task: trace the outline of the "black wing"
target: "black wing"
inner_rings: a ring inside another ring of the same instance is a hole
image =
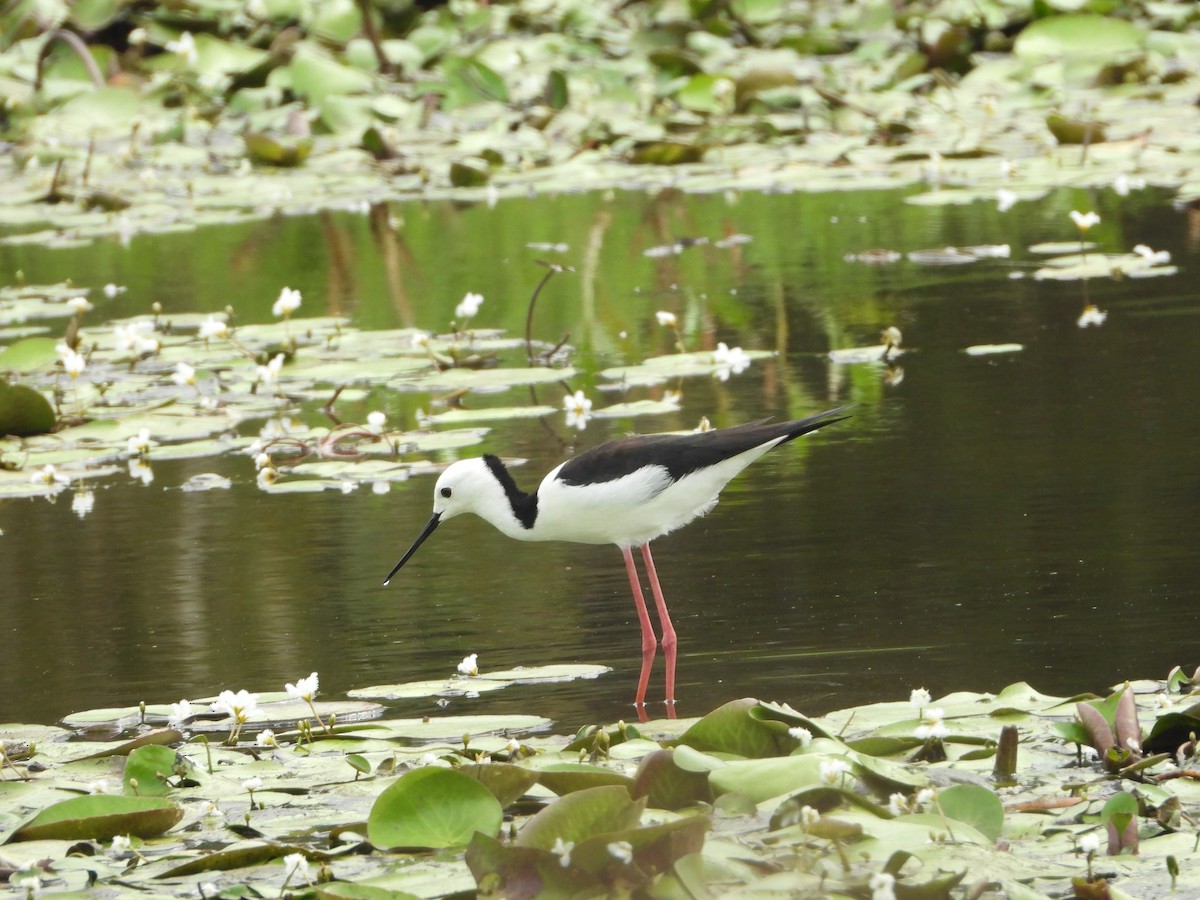
[[[765,419],[729,428],[684,435],[637,435],[604,443],[567,461],[558,472],[557,480],[573,486],[617,480],[648,465],[665,468],[673,482],[691,472],[708,467],[760,445],[782,437],[785,443],[824,426],[845,419],[843,407],[791,422],[771,423]]]

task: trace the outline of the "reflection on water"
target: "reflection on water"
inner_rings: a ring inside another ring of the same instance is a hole
[[[347,218],[271,222],[186,236],[190,256],[177,236],[138,238],[130,252],[0,248],[0,275],[131,286],[98,314],[131,315],[159,299],[169,311],[218,309],[233,301],[243,321],[263,320],[283,283],[304,288],[304,316],[336,310],[363,325],[442,327],[467,289],[486,294],[479,322],[521,333],[528,291],[539,276],[526,241],[567,241],[578,274],[555,279],[539,301],[539,333],[551,340],[570,332],[584,375],[572,381],[604,406],[622,397],[598,392],[599,368],[671,348],[654,311],[676,311],[691,349],[721,341],[785,353],[726,381],[687,380],[680,413],[566,429],[563,417],[498,425],[482,449],[530,460],[515,472],[528,490],[563,456],[627,431],[691,428],[702,415],[723,426],[766,415],[799,417],[839,403],[854,403],[854,418],[766,456],[733,483],[711,516],[655,544],[656,560],[680,638],[678,695],[683,716],[745,694],[786,701],[810,711],[906,696],[911,688],[993,690],[1022,679],[1048,692],[1072,693],[1195,663],[1197,412],[1187,393],[1194,379],[1197,246],[1184,244],[1184,218],[1145,199],[1062,195],[1002,218],[993,208],[909,208],[895,195],[719,198],[571,197],[463,209],[440,204],[392,209],[406,229],[383,237],[376,221]],[[384,494],[261,495],[246,458],[156,463],[150,486],[118,477],[97,486],[94,511],[80,520],[69,500],[0,504],[0,631],[7,649],[0,670],[0,720],[50,721],[75,709],[215,694],[220,688],[274,690],[315,669],[329,695],[365,685],[445,676],[471,651],[485,669],[554,662],[604,662],[616,671],[596,681],[519,687],[449,704],[450,711],[517,710],[553,716],[567,726],[628,716],[640,660],[638,627],[616,548],[512,543],[476,519],[448,522],[385,590],[380,581],[429,516],[433,479],[415,479]],[[1080,286],[1009,279],[1032,261],[1022,246],[1068,233],[1071,206],[1099,207],[1113,250],[1144,242],[1171,251],[1182,274],[1167,279],[1092,282],[1089,299],[1110,314],[1102,327],[1079,329]],[[847,263],[844,255],[876,247],[913,248],[1011,241],[1014,257],[949,268]],[[912,349],[888,385],[877,367],[831,367],[822,352],[869,341],[895,323]],[[642,251],[669,238],[726,231],[755,237],[735,253],[694,247],[674,258],[647,258]],[[376,407],[409,426],[430,398],[379,391],[342,409],[349,421]],[[233,477],[233,490],[183,494],[178,485],[205,470]],[[1022,342],[1022,353],[970,358],[966,345]],[[337,230],[338,264],[318,251]],[[433,701],[409,701],[405,712],[432,712]],[[560,391],[543,389],[539,401],[560,405]],[[474,403],[523,402],[519,392]],[[648,696],[662,696],[661,661]]]

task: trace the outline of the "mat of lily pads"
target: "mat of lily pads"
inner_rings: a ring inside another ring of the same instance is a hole
[[[737,700],[696,718],[564,728],[534,715],[488,714],[484,693],[473,715],[390,718],[371,703],[264,695],[253,719],[239,725],[218,701],[85,712],[67,718],[65,726],[0,724],[0,875],[27,893],[102,890],[104,896],[246,897],[283,895],[364,900],[407,897],[769,896],[859,898],[1198,896],[1200,772],[1195,753],[1200,711],[1189,697],[1194,681],[1177,668],[1165,682],[1126,683],[1109,696],[1050,697],[1021,682],[994,694],[959,692],[935,699],[919,688],[905,698],[810,717],[783,703]],[[595,677],[599,671],[555,671],[544,677]],[[539,680],[534,673],[497,673],[498,680]]]

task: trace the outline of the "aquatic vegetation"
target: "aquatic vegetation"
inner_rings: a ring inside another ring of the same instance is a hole
[[[207,701],[76,714],[66,722],[91,729],[93,741],[69,741],[70,731],[42,726],[4,725],[0,740],[0,857],[14,885],[36,877],[45,891],[76,890],[89,883],[119,895],[150,889],[176,897],[294,890],[311,881],[321,896],[440,896],[462,890],[528,897],[620,890],[742,890],[863,896],[958,896],[955,885],[991,882],[1007,896],[1054,896],[1076,885],[1190,890],[1196,874],[1178,863],[1195,843],[1195,740],[1174,751],[1141,756],[1142,733],[1154,745],[1194,682],[1175,671],[1166,682],[1126,685],[1109,697],[1057,698],[1017,683],[995,695],[958,692],[935,699],[919,688],[908,698],[808,717],[786,705],[747,699],[731,702],[698,719],[583,727],[573,735],[554,734],[548,721],[516,714],[358,720],[353,700],[304,704],[316,691],[311,675],[281,695],[223,692],[218,716],[203,714]],[[1001,779],[993,772],[1003,729],[1021,734],[1012,775]],[[216,746],[203,734],[241,726],[258,734]],[[1134,694],[1162,698],[1157,711],[1138,708]],[[318,713],[339,722],[320,732],[306,725]],[[1074,744],[1095,745],[1100,757],[1078,759]],[[933,739],[945,750],[937,761],[920,752]],[[104,723],[125,733],[96,741]]]

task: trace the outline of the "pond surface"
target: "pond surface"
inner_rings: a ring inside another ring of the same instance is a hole
[[[90,328],[162,304],[166,314],[236,308],[238,322],[267,321],[281,286],[301,289],[304,315],[342,314],[362,328],[413,326],[444,331],[465,291],[486,296],[475,324],[521,334],[540,258],[576,267],[550,280],[537,304],[534,333],[550,343],[569,333],[579,374],[569,381],[603,407],[626,397],[599,389],[601,368],[671,351],[675,335],[656,323],[656,310],[675,312],[688,350],[727,344],[779,352],[728,379],[685,378],[678,412],[568,426],[563,415],[496,423],[482,446],[434,460],[492,452],[529,461],[515,473],[527,490],[565,456],[629,431],[662,431],[804,415],[850,403],[854,417],[768,455],[731,484],[710,516],[655,543],[656,562],[680,637],[679,713],[694,716],[737,696],[786,701],[812,714],[867,701],[906,698],[911,688],[993,690],[1022,679],[1049,693],[1070,694],[1197,664],[1197,451],[1196,362],[1200,233],[1195,212],[1171,209],[1161,194],[1066,191],[1000,213],[992,203],[917,207],[898,193],[740,195],[612,194],[502,201],[494,206],[440,203],[264,222],[64,250],[0,245],[0,278],[91,287]],[[50,722],[74,710],[211,695],[224,688],[271,691],[316,669],[326,698],[368,685],[444,677],[471,651],[484,669],[579,661],[614,667],[598,680],[512,688],[450,703],[451,712],[518,711],[551,716],[565,727],[629,717],[640,657],[638,627],[616,548],[511,542],[477,519],[458,519],[444,526],[386,589],[381,580],[429,517],[434,479],[419,476],[389,491],[279,495],[258,491],[252,462],[243,456],[154,463],[150,485],[122,475],[97,483],[94,510],[80,518],[69,499],[0,502],[0,721]],[[1035,282],[1033,243],[1076,238],[1070,209],[1096,209],[1103,220],[1089,235],[1104,252],[1129,252],[1136,243],[1171,252],[1179,273],[1165,278]],[[1009,243],[1012,256],[953,266],[846,261],[848,253]],[[414,428],[431,396],[380,389],[337,407],[346,422],[381,408],[395,427]],[[910,350],[894,367],[831,364],[828,350],[872,343],[894,324]],[[645,250],[685,237],[719,237],[746,233],[751,242],[648,257]],[[233,489],[185,494],[178,487],[201,471],[231,476]],[[529,388],[468,397],[467,406],[529,403]],[[1101,326],[1079,327],[1085,297],[1109,315]],[[968,345],[1022,343],[1022,351],[972,357]],[[560,408],[567,385],[536,388],[537,401]],[[437,711],[433,699],[395,704],[408,715]],[[313,423],[324,421],[315,402],[287,414]],[[111,281],[128,289],[107,301],[98,289]],[[629,390],[628,399],[662,396],[657,388]],[[662,697],[661,661],[648,696]],[[527,247],[529,242],[566,243],[566,250]]]

